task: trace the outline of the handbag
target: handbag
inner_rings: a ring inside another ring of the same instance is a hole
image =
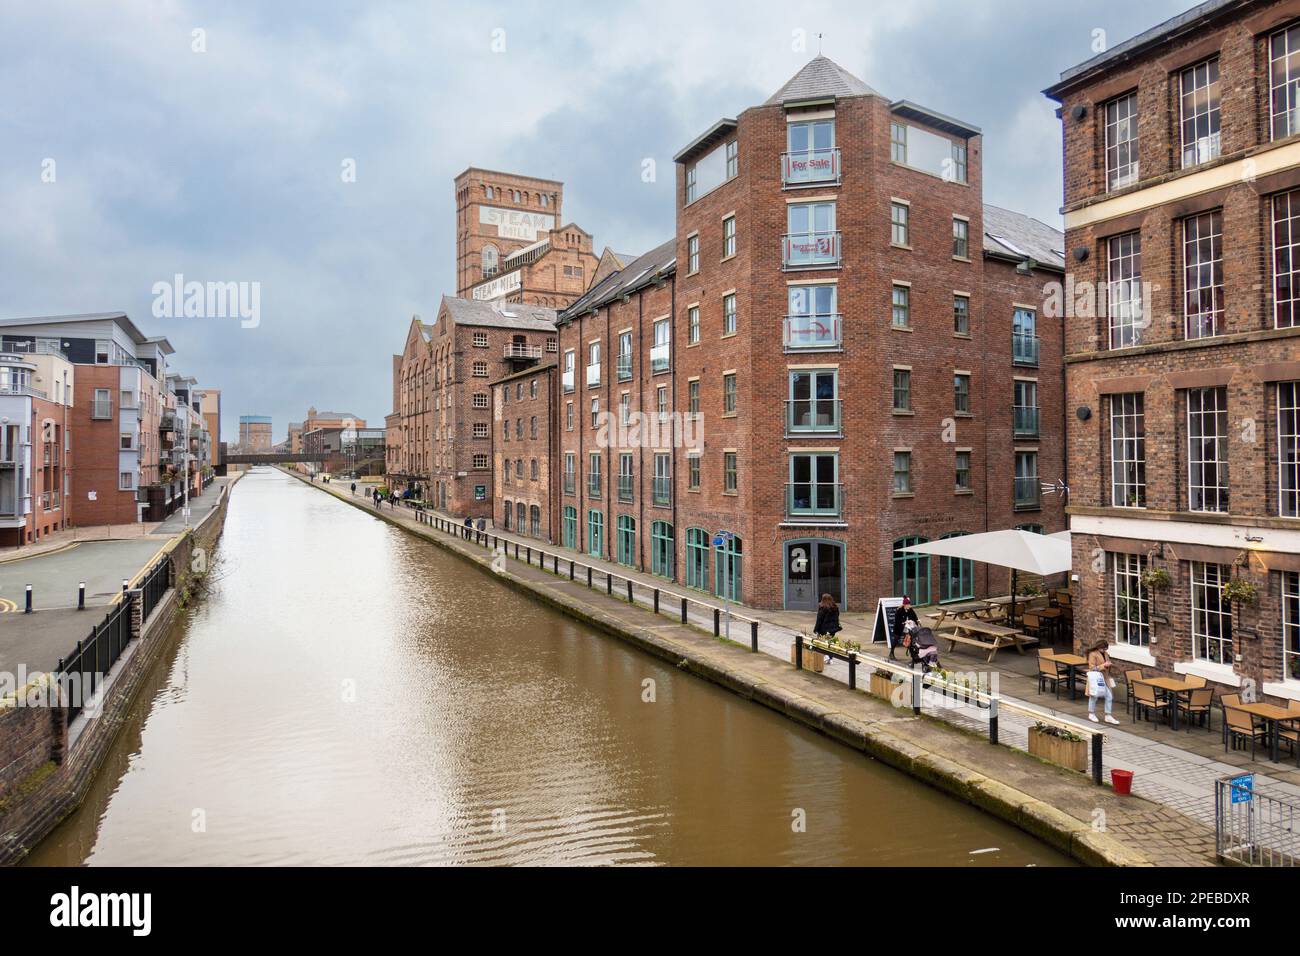
[[[1087,672],[1088,695],[1094,697],[1105,697],[1108,689],[1105,675],[1100,670],[1092,670]]]

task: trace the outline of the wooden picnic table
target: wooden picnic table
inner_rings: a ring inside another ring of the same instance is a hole
[[[1176,698],[1180,695],[1195,689],[1199,689],[1204,685],[1196,685],[1183,680],[1166,677],[1136,679],[1134,682],[1148,685],[1163,693],[1166,699],[1170,699],[1173,705],[1171,723],[1172,729],[1178,730],[1178,708]]]
[[[1076,699],[1077,691],[1075,677],[1078,669],[1087,666],[1087,659],[1082,656],[1070,653],[1058,653],[1051,651],[1039,653],[1043,658],[1066,666],[1070,685],[1071,700]]]
[[[1274,762],[1279,761],[1279,727],[1284,722],[1300,720],[1300,711],[1294,711],[1268,703],[1256,702],[1236,705],[1233,709],[1241,710],[1263,719],[1269,725],[1270,747],[1270,759]]]
[[[967,602],[939,606],[937,613],[931,617],[932,622],[931,627],[937,629],[947,618],[960,619],[978,615],[989,610],[989,604],[981,599]]]
[[[1037,642],[1036,638],[1028,637],[1016,629],[977,619],[967,619],[953,622],[951,631],[945,631],[937,635],[941,639],[949,641],[949,651],[953,650],[958,642],[982,648],[989,649],[987,663],[992,663],[998,650],[1007,646],[1013,646],[1022,656],[1024,652],[1023,645]]]

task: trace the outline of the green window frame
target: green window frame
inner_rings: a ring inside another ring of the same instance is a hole
[[[652,573],[657,576],[673,580],[674,574],[675,540],[674,529],[671,523],[663,521],[653,521],[652,526]]]
[[[919,536],[909,536],[895,540],[893,544],[893,590],[895,596],[908,596],[913,604],[918,606],[930,603],[930,560],[928,555],[912,553],[903,553],[900,549],[920,544],[927,543],[927,539]]]
[[[588,512],[587,521],[587,539],[588,553],[595,557],[602,557],[604,552],[604,527],[603,512],[591,508]]]
[[[636,544],[636,522],[633,517],[626,515],[620,515],[617,519],[616,555],[618,563],[635,568],[637,551]]]
[[[974,595],[973,560],[941,556],[939,563],[940,603],[972,599]],[[969,532],[957,531],[944,534],[941,539],[947,539],[965,536]]]
[[[578,546],[578,520],[576,507],[566,505],[563,510],[562,531],[562,543],[564,547],[576,550]]]
[[[708,531],[698,528],[691,528],[687,530],[686,543],[686,586],[701,590],[707,590],[709,579],[709,567],[710,535]]]
[[[740,601],[743,548],[742,540],[736,535],[726,540],[723,546],[716,549],[717,555],[715,563],[715,582],[714,593],[720,597],[725,597],[733,601]]]

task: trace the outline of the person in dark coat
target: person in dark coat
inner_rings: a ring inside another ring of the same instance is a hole
[[[824,593],[820,598],[814,630],[815,635],[832,637],[842,630],[839,619],[839,608],[833,597],[828,593]]]
[[[889,659],[894,659],[895,648],[902,640],[908,621],[919,625],[918,618],[908,596],[904,595],[901,604],[895,611],[893,632],[895,636],[895,642],[891,644],[889,651]]]

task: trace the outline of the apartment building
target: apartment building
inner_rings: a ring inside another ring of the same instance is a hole
[[[493,520],[496,526],[549,541],[555,540],[555,501],[552,469],[556,439],[554,403],[559,393],[556,377],[557,364],[553,360],[538,364],[530,364],[492,383],[492,424]]]
[[[1064,142],[1066,247],[1070,264],[1065,303],[1070,516],[1079,586],[1076,644],[1110,640],[1114,658],[1166,673],[1202,676],[1224,690],[1241,689],[1277,698],[1300,698],[1300,290],[1300,4],[1211,0],[1067,71],[1046,93],[1059,103]]]
[[[223,463],[220,450],[223,443],[220,441],[221,431],[221,390],[213,388],[203,388],[200,393],[200,403],[199,410],[204,420],[208,434],[211,460],[211,464],[214,469],[220,469]]]
[[[272,430],[273,426],[272,417],[263,415],[241,415],[239,419],[239,443],[241,450],[247,453],[268,453],[273,443]]]
[[[0,547],[18,547],[36,542],[71,523],[72,500],[69,479],[70,423],[75,391],[75,367],[51,342],[45,342],[41,351],[0,352]]]
[[[585,291],[601,260],[593,253],[592,235],[572,223],[562,225],[563,184],[556,181],[471,167],[455,178],[455,192],[457,212],[457,297],[478,301],[520,303],[556,308],[567,306]]]

